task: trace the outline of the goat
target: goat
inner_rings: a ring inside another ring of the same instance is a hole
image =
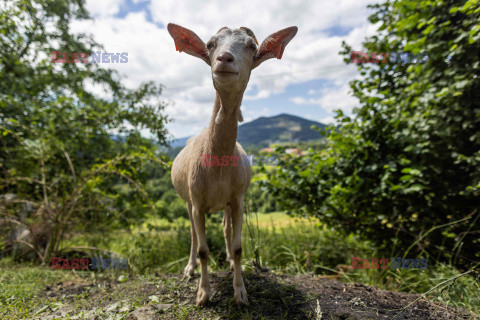
[[[227,256],[234,273],[233,285],[236,303],[240,306],[249,304],[241,272],[241,256],[242,252],[241,237],[243,214],[243,197],[249,186],[251,177],[250,165],[202,166],[202,155],[208,155],[212,157],[232,156],[238,159],[245,159],[246,153],[236,140],[237,136],[238,122],[243,121],[240,106],[252,70],[266,60],[275,57],[280,59],[286,46],[297,32],[297,27],[290,27],[279,31],[266,38],[259,48],[254,34],[249,28],[243,27],[233,30],[226,27],[221,28],[206,44],[192,31],[183,27],[169,23],[167,28],[174,41],[177,51],[186,53],[204,60],[211,68],[213,83],[216,93],[212,115],[209,126],[197,136],[189,139],[185,147],[174,160],[171,173],[173,186],[182,199],[186,201],[191,225],[191,249],[189,261],[184,271],[185,276],[192,276],[197,265],[197,253],[200,259],[201,275],[197,295],[196,306],[204,306],[210,298],[207,262],[209,252],[205,235],[205,216],[207,212],[211,213],[224,210],[223,222]],[[233,224],[233,237],[230,236]]]

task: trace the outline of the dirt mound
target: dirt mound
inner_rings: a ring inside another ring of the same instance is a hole
[[[233,299],[232,276],[230,272],[210,273],[211,289],[211,302],[203,309],[195,307],[195,301],[198,276],[185,281],[180,275],[159,275],[148,277],[138,277],[122,283],[113,283],[105,285],[84,285],[76,286],[71,284],[67,287],[46,288],[45,295],[56,299],[56,306],[60,306],[54,311],[50,308],[44,308],[36,319],[131,319],[135,320],[158,319],[326,319],[330,320],[347,319],[469,319],[480,320],[479,316],[457,309],[428,301],[417,295],[380,290],[360,284],[349,284],[327,279],[319,279],[308,275],[290,276],[259,272],[246,272],[244,277],[250,303],[248,307],[238,309]]]

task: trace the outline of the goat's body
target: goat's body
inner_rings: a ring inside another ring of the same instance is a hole
[[[184,271],[185,276],[192,276],[197,265],[197,252],[199,256],[202,268],[202,275],[197,296],[197,305],[203,305],[209,300],[209,285],[207,275],[206,263],[209,251],[205,236],[205,216],[207,212],[214,212],[225,210],[223,222],[227,256],[234,274],[234,282],[235,296],[237,303],[244,304],[248,302],[241,274],[241,233],[243,213],[243,197],[249,186],[251,177],[251,170],[244,151],[240,144],[236,142],[238,122],[237,122],[240,105],[235,99],[224,99],[223,105],[235,105],[225,113],[220,124],[215,121],[221,110],[222,105],[220,96],[217,92],[212,118],[209,127],[199,135],[188,140],[187,144],[175,159],[172,166],[172,182],[180,197],[187,202],[189,216],[191,223],[191,248],[189,261]],[[219,159],[223,157],[239,159],[222,167],[220,162],[210,166],[202,158],[206,155]]]
[[[172,168],[172,182],[177,192],[187,203],[189,216],[191,223],[191,248],[189,261],[184,271],[185,276],[192,276],[197,263],[197,253],[200,259],[201,275],[197,296],[197,306],[203,306],[208,302],[210,294],[207,265],[209,252],[205,232],[205,213],[225,210],[223,221],[227,258],[234,272],[233,283],[235,300],[240,306],[248,303],[247,295],[243,281],[241,267],[242,244],[241,240],[243,213],[243,197],[249,186],[251,177],[251,170],[244,151],[240,144],[236,142],[238,126],[238,122],[243,120],[240,109],[241,102],[250,77],[251,70],[266,60],[274,57],[281,58],[284,48],[297,32],[297,27],[286,28],[270,35],[257,50],[257,42],[252,31],[245,27],[234,30],[225,27],[220,29],[206,45],[193,31],[170,23],[167,28],[175,42],[176,49],[200,58],[212,67],[212,81],[217,92],[210,124],[200,135],[190,139],[185,147],[174,160]],[[213,164],[203,160],[208,157],[213,157]],[[224,159],[230,160],[225,164]]]
[[[236,199],[243,196],[249,186],[251,177],[251,170],[247,161],[238,161],[235,167],[231,161],[227,166],[207,166],[202,163],[202,155],[211,154],[208,145],[204,142],[208,141],[208,130],[206,129],[199,135],[189,139],[186,146],[178,155],[175,159],[172,166],[172,182],[174,187],[182,199],[190,204],[196,203],[205,208],[211,213],[226,209],[229,204]],[[236,159],[245,159],[246,154],[241,145],[237,141],[232,154]]]

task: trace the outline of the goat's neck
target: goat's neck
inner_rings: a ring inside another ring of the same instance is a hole
[[[218,90],[215,99],[214,108],[208,131],[209,138],[207,147],[210,154],[218,156],[232,155],[234,151],[237,137],[238,121],[237,115],[243,96],[243,92],[239,93],[219,93]],[[216,124],[216,118],[223,107],[223,120]]]

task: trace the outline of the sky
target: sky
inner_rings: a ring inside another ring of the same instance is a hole
[[[250,121],[259,117],[286,113],[325,123],[332,123],[335,109],[340,109],[349,115],[358,101],[352,96],[348,83],[358,76],[355,66],[345,64],[339,53],[342,41],[347,42],[355,50],[360,50],[362,41],[368,36],[374,34],[377,28],[366,19],[373,12],[366,7],[376,0],[317,0],[237,1],[213,0],[209,1],[185,0],[87,0],[87,7],[94,20],[72,23],[72,31],[92,34],[98,43],[103,44],[106,53],[128,52],[128,62],[105,65],[116,70],[125,77],[122,81],[129,87],[134,88],[146,81],[153,81],[164,85],[163,100],[168,103],[165,112],[174,121],[166,126],[171,137],[179,138],[197,134],[208,125],[212,110],[215,93],[212,82],[210,67],[200,59],[176,51],[174,43],[165,26],[171,22],[185,27],[193,31],[205,42],[222,27],[237,28],[243,26],[252,29],[260,43],[270,34],[290,26],[298,26],[298,33],[285,49],[282,59],[270,59],[252,71],[249,84],[245,92],[241,107],[245,121]],[[92,88],[96,93],[101,94],[100,88]]]

